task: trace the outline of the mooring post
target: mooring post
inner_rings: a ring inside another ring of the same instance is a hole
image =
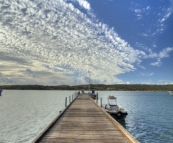
[[[100,98],[100,105],[102,108],[102,98]]]
[[[72,102],[73,100],[73,93],[72,95]]]
[[[67,107],[67,96],[65,99],[65,107]]]
[[[71,102],[71,96],[69,96],[69,105]]]

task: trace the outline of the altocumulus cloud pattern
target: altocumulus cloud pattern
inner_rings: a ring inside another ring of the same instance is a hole
[[[63,0],[0,0],[0,70],[0,76],[1,84],[44,84],[49,85],[68,84],[72,85],[77,84],[86,84],[91,77],[91,83],[121,83],[122,81],[115,76],[119,74],[135,70],[134,63],[140,64],[142,58],[148,57],[144,51],[133,49],[127,42],[120,38],[113,28],[111,28],[97,19],[88,2],[84,0],[75,0],[71,1]],[[89,76],[88,71],[91,72]]]

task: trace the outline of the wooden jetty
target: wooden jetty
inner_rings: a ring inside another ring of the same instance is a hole
[[[139,143],[136,139],[117,122],[91,99],[88,94],[81,94],[54,120],[35,140],[31,143]]]

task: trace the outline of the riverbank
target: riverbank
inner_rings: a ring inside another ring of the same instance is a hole
[[[117,84],[113,85],[95,84],[91,84],[90,87],[90,89],[93,89],[103,91],[101,90],[108,91],[169,91],[173,90],[173,86],[172,84],[166,85],[158,85],[140,84]],[[54,86],[34,85],[0,85],[0,89],[17,90],[87,90],[89,89],[89,85],[77,85],[73,86],[65,85]]]

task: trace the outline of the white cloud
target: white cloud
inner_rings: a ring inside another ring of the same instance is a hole
[[[153,73],[140,73],[139,76],[149,76],[147,77],[152,76],[155,74]]]
[[[149,65],[155,66],[159,66],[157,67],[161,66],[162,63],[159,57],[157,60],[157,62],[154,62]]]
[[[148,10],[152,7],[148,6],[147,5],[146,10]]]
[[[131,10],[133,11],[137,18],[137,20],[146,19],[148,19],[148,27],[149,25],[147,32],[144,33],[149,36],[154,36],[163,32],[166,28],[167,27],[166,20],[172,15],[173,11],[173,3],[172,1],[168,1],[169,4],[170,2],[169,6],[165,6],[165,5],[164,1],[160,1],[159,3],[158,1],[158,6],[153,8],[152,6],[147,6],[147,7],[137,3],[132,2]],[[153,17],[155,18],[150,18]],[[145,36],[144,34],[143,36]]]
[[[155,74],[153,73],[149,73],[148,76],[153,76]]]
[[[159,58],[162,58],[169,57],[169,52],[173,51],[173,48],[169,47],[167,48],[162,50],[159,54]]]
[[[143,19],[142,18],[146,15],[148,15],[151,8],[150,6],[144,7],[142,5],[132,2],[132,8],[131,9],[135,14],[137,16],[137,20]]]
[[[173,11],[173,3],[171,3],[170,7],[165,8],[164,6],[160,8],[162,12],[163,13],[159,13],[158,16],[159,18],[157,26],[156,25],[157,28],[155,32],[152,34],[154,35],[158,33],[162,33],[166,27],[165,21],[172,15]]]
[[[31,0],[19,1],[11,0],[5,1],[5,0],[1,3],[0,16],[1,19],[0,24],[0,56],[0,65],[1,69],[0,84],[26,84],[30,83],[45,84],[84,84],[88,81],[86,79],[88,76],[88,70],[91,71],[90,77],[94,83],[118,83],[123,82],[115,76],[116,75],[136,70],[135,69],[134,63],[140,63],[142,58],[146,55],[143,51],[133,49],[127,42],[120,38],[116,32],[105,24],[100,22],[96,19],[91,19],[84,13],[83,13],[78,9],[74,7],[72,3],[68,3],[62,0],[45,0],[29,1]],[[85,0],[78,0],[77,2],[85,9],[90,10],[90,4]],[[163,56],[171,50],[168,49],[155,56],[165,57]],[[151,54],[147,57],[150,58]]]
[[[144,33],[143,32],[142,36],[146,37],[150,36],[148,34]]]
[[[88,10],[92,9],[90,8],[90,4],[85,0],[78,0],[76,1],[80,4],[79,5]]]
[[[155,66],[159,66],[157,67],[161,66],[161,62],[159,61],[155,62],[154,62],[149,65]]]
[[[167,85],[168,84],[173,84],[173,81],[169,80],[160,80],[159,79],[158,84],[164,85],[163,84]]]
[[[142,13],[142,10],[140,9],[135,9],[135,11],[134,9],[135,13]]]
[[[164,49],[158,53],[155,53],[150,50],[150,52],[147,56],[147,54],[142,58],[150,58],[157,59],[157,62],[150,63],[152,64],[150,65],[156,66],[160,66],[162,62],[161,63],[161,59],[166,58],[168,58],[171,51],[172,52],[173,51],[173,47],[169,47]]]

